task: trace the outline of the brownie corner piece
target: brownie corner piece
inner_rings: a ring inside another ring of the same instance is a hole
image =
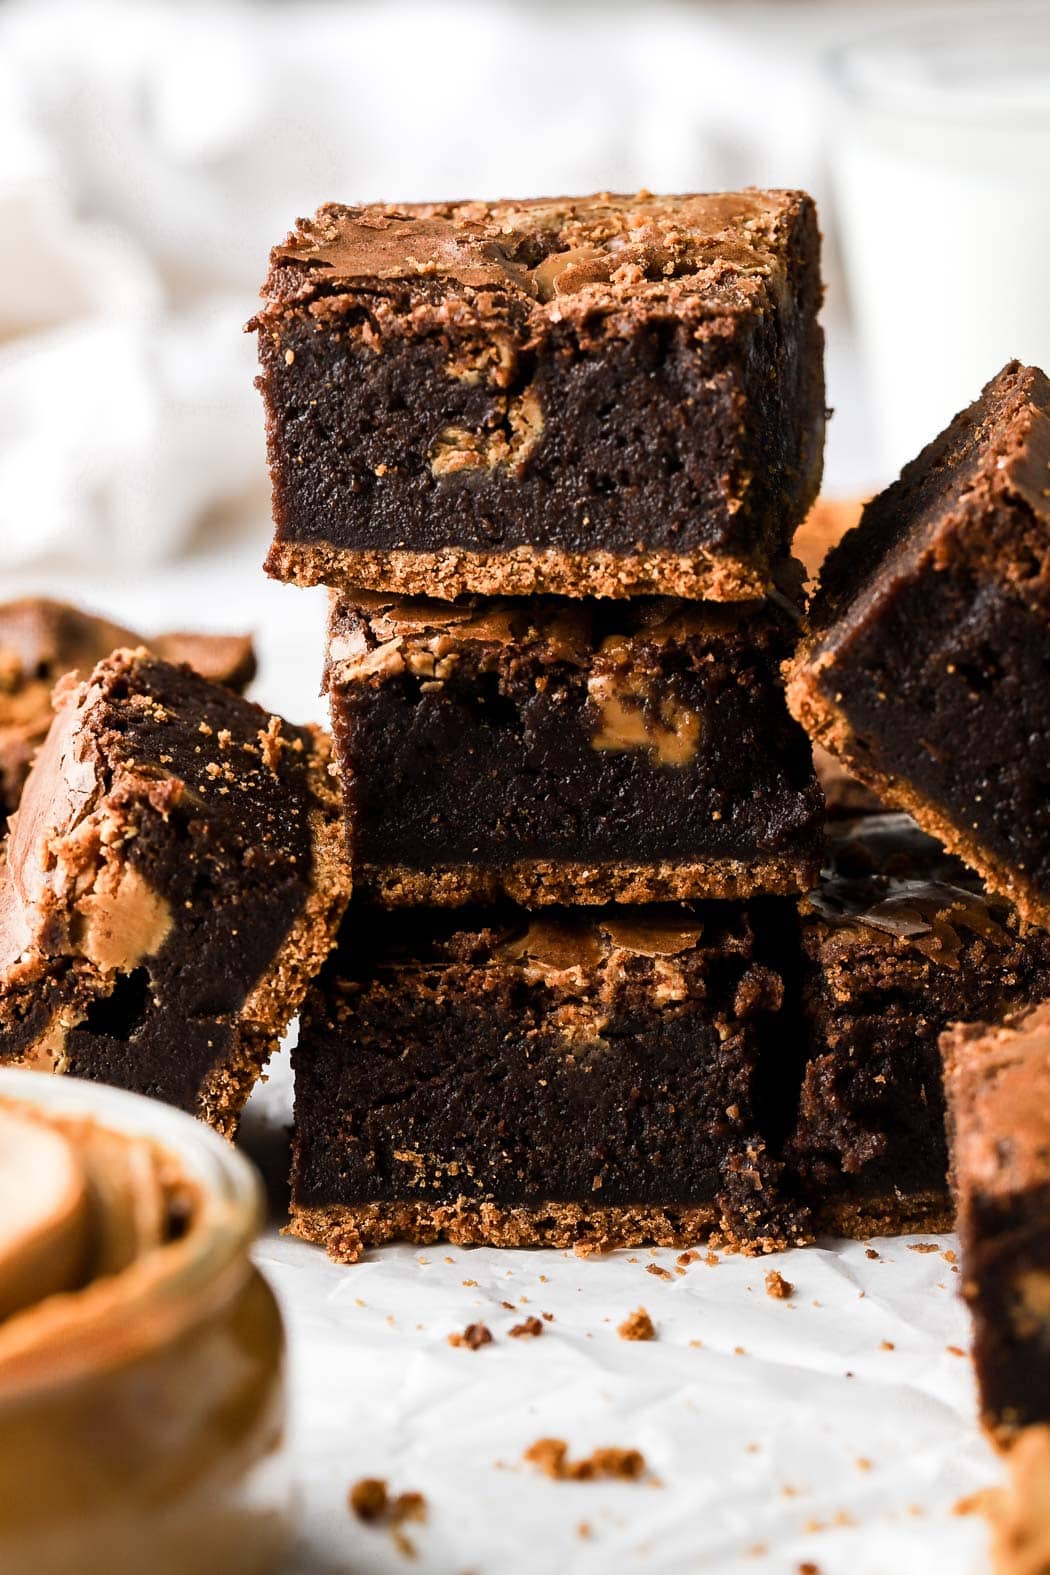
[[[187,668],[171,666],[142,649],[115,651],[82,680],[69,678],[59,687],[55,720],[33,767],[12,825],[0,874],[0,1045],[4,1059],[131,1088],[197,1113],[223,1132],[232,1133],[251,1087],[331,945],[349,890],[328,740],[314,728],[296,728]]]
[[[656,598],[606,602],[549,597],[440,601],[361,592],[333,598],[326,677],[358,890],[387,905],[451,906],[510,898],[529,907],[799,892],[816,880],[823,848],[821,800],[805,736],[786,710],[778,667],[796,635],[794,620],[774,602],[723,604]]]
[[[755,1115],[757,1070],[782,1001],[782,978],[764,961],[746,908],[711,904],[527,913],[511,907],[455,912],[350,910],[339,948],[308,996],[294,1058],[296,1086],[292,1229],[346,1259],[388,1239],[608,1249],[648,1242],[670,1245],[718,1236],[728,1245],[759,1252],[805,1238],[806,1216],[779,1194],[779,1167],[766,1150]]]
[[[888,804],[908,811],[1034,924],[1050,924],[1050,487],[1050,382],[1041,371],[1012,362],[865,510],[861,522],[827,558],[811,613],[811,628],[795,657],[788,685],[789,705],[807,730]]]
[[[820,485],[824,418],[819,237],[813,201],[802,192],[750,190],[702,196],[602,196],[511,202],[324,207],[273,251],[261,310],[249,326],[258,331],[276,529],[266,568],[278,578],[452,598],[462,594],[674,595],[743,600],[763,594]]]
[[[973,1318],[975,1364],[984,1423],[1000,1442],[1009,1443],[1020,1429],[1050,1423],[1050,999],[1027,1013],[1017,1012],[998,1026],[985,1023],[957,1024],[941,1035],[952,1180],[962,1252],[962,1288]]]

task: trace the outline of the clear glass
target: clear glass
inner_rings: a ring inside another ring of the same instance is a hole
[[[172,1157],[201,1199],[186,1235],[108,1283],[120,1291],[92,1316],[70,1321],[71,1336],[6,1353],[0,1325],[0,1570],[9,1575],[111,1575],[148,1570],[153,1575],[215,1570],[227,1575],[261,1575],[279,1568],[289,1537],[290,1488],[284,1439],[285,1397],[283,1330],[274,1297],[248,1256],[262,1216],[261,1190],[252,1168],[230,1145],[187,1115],[119,1090],[20,1070],[0,1070],[0,1100],[31,1105],[62,1118],[92,1118],[100,1127],[152,1140]]]
[[[881,463],[888,479],[947,423],[1010,358],[1050,367],[1050,6],[1009,4],[929,13],[851,43],[830,59],[832,172],[851,300],[878,427]]]

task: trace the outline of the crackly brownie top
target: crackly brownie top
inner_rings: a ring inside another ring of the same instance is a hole
[[[286,928],[308,895],[312,858],[311,811],[319,780],[317,740],[310,730],[295,728],[186,668],[166,664],[142,649],[118,651],[97,664],[86,681],[64,680],[56,694],[57,714],[12,821],[0,901],[0,965],[9,970],[35,957],[81,957],[102,973],[128,969],[161,950],[194,913],[206,912],[214,930],[250,952],[256,940],[252,917],[237,920],[237,902],[249,888],[258,893],[260,945],[273,946],[263,911],[270,904],[284,909],[277,928]]]
[[[646,193],[511,201],[352,206],[328,203],[274,249],[264,295],[274,302],[342,289],[376,287],[392,281],[439,279],[451,286],[513,295],[548,307],[555,316],[573,297],[629,299],[638,295],[672,297],[715,295],[723,309],[750,300],[766,279],[782,276],[790,224],[810,199],[803,192],[751,189],[739,192],[659,197]]]
[[[1026,1014],[1017,1014],[1000,1028],[983,1024],[957,1025],[940,1037],[953,1134],[953,1169],[958,1186],[967,1192],[1004,1198],[1030,1188],[1050,1185],[1050,1003],[1044,1003]]]
[[[819,886],[801,901],[801,912],[810,930],[834,948],[855,946],[858,942],[912,947],[933,963],[955,968],[961,952],[977,938],[999,950],[1016,944],[1009,904],[984,893],[976,876],[904,815],[865,816],[832,831],[829,849],[830,861]]]
[[[896,578],[928,554],[933,568],[944,567],[960,554],[1017,592],[1050,606],[1050,382],[1042,371],[1012,361],[986,386],[978,399],[954,419],[948,428],[905,467],[899,479],[865,507],[859,526],[830,552],[821,571],[819,591],[811,610],[811,624],[818,637],[843,615],[862,615],[882,579]],[[998,516],[1004,509],[1020,511],[1024,524],[1005,538]]]
[[[738,638],[745,632],[756,643],[798,616],[789,597],[780,593],[775,601],[731,603],[693,602],[672,598],[644,597],[620,602],[550,596],[511,599],[466,597],[453,602],[357,591],[350,598],[334,594],[331,601],[326,675],[328,682],[349,683],[409,670],[432,676],[433,667],[468,647],[531,649],[549,660],[587,668],[596,652],[615,653],[629,647],[678,645],[692,639],[710,641]],[[781,578],[793,588],[797,565],[789,564]]]

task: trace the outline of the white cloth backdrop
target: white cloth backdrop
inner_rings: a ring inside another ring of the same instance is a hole
[[[824,195],[819,56],[832,38],[862,20],[865,7],[783,3],[765,5],[518,5],[447,0],[273,5],[163,3],[159,0],[23,1],[0,7],[0,562],[7,569],[118,547],[131,561],[154,562],[201,539],[219,512],[262,497],[262,423],[252,380],[254,350],[239,328],[252,311],[269,247],[295,218],[327,199],[523,194],[603,188],[700,189],[751,182],[807,185]],[[831,448],[832,483],[861,485],[864,441],[841,326],[832,247],[831,390],[847,385]]]

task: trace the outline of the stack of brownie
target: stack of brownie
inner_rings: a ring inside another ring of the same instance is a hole
[[[784,1186],[771,1142],[787,1138],[799,1072],[796,904],[821,868],[823,807],[807,739],[786,708],[780,668],[796,646],[803,576],[789,545],[819,487],[824,419],[818,230],[812,202],[801,192],[751,191],[735,194],[323,209],[275,250],[257,319],[276,523],[270,573],[332,590],[326,675],[356,888],[340,947],[306,1002],[297,1054],[293,1229],[349,1258],[381,1239],[609,1245],[690,1240],[715,1232],[743,1247],[802,1239],[806,1211]]]

